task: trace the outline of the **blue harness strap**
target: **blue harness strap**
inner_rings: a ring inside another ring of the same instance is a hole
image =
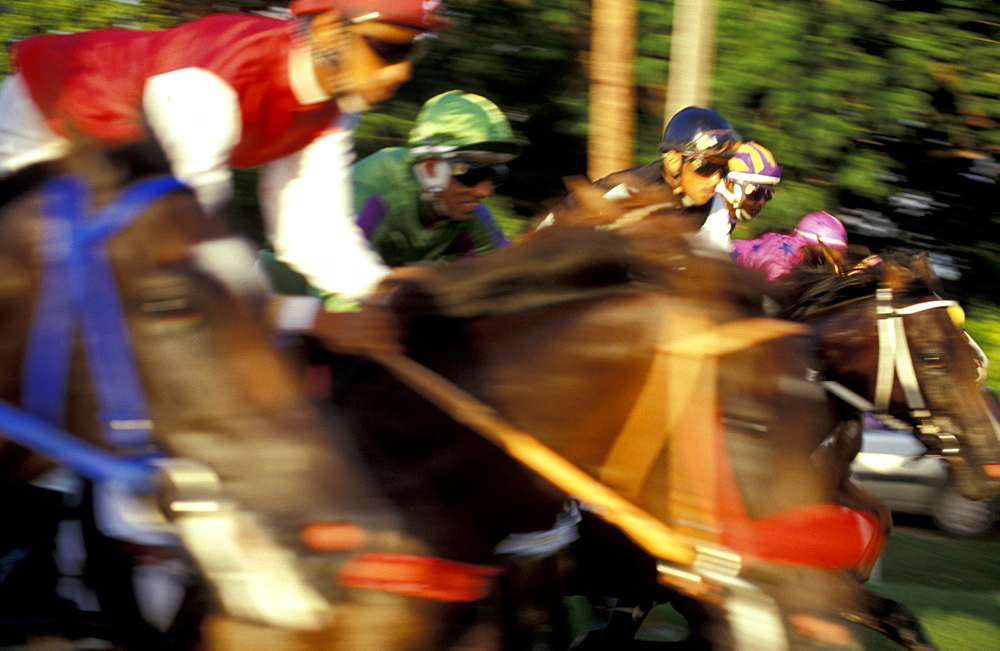
[[[131,458],[118,457],[101,448],[85,442],[69,434],[45,420],[0,399],[0,432],[21,445],[53,460],[96,482],[115,480],[122,483],[135,492],[145,494],[152,492],[155,487],[152,474],[153,469],[145,459],[135,457]]]
[[[133,458],[133,462],[112,463],[81,451],[86,444],[75,439],[72,447],[61,437],[58,446],[42,446],[38,436],[52,438],[58,430],[41,430],[33,418],[13,419],[6,405],[0,412],[0,428],[21,444],[49,455],[93,480],[115,478],[135,485],[139,464],[149,473],[152,469],[138,458],[155,452],[146,402],[128,335],[112,268],[103,244],[135,219],[150,203],[164,194],[185,187],[173,177],[157,177],[136,183],[122,191],[114,201],[93,212],[89,210],[90,194],[86,183],[78,177],[68,176],[51,180],[43,187],[44,237],[41,253],[44,271],[39,298],[28,339],[23,375],[22,401],[23,409],[54,428],[63,427],[67,381],[74,333],[79,328],[98,403],[99,415],[107,444]],[[20,436],[12,424],[32,430],[31,436]],[[72,455],[56,454],[54,447],[78,450]],[[112,456],[90,445],[98,455]]]

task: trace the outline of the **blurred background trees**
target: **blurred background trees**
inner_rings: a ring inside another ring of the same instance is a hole
[[[737,238],[790,228],[805,212],[830,210],[845,220],[853,240],[879,249],[889,245],[929,251],[950,289],[972,308],[971,332],[1000,353],[1000,326],[994,291],[1000,278],[1000,209],[996,196],[1000,167],[1000,5],[994,0],[717,0],[714,64],[710,102],[745,135],[771,148],[785,172],[776,197],[756,221],[737,227]],[[586,173],[591,2],[587,0],[445,0],[456,27],[441,33],[396,98],[363,117],[357,144],[359,156],[402,141],[421,103],[435,94],[456,88],[481,94],[500,105],[533,147],[511,165],[512,179],[500,191],[508,229],[515,232],[564,193],[563,177]],[[6,0],[0,8],[0,36],[7,42],[38,31],[167,25],[216,11],[277,9],[288,3],[259,0]],[[652,160],[661,134],[673,31],[674,1],[637,0],[634,163]],[[251,212],[256,208],[246,173],[241,175],[238,209]],[[6,58],[0,57],[0,75],[9,71]]]

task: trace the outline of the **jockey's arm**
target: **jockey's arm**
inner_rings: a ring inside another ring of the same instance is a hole
[[[217,76],[201,68],[187,68],[151,77],[144,87],[142,100],[143,112],[150,128],[169,160],[173,174],[193,189],[202,207],[211,215],[216,214],[232,197],[232,178],[228,163],[231,152],[240,139],[240,111],[235,91]]]
[[[350,167],[352,160],[352,132],[348,124],[331,128],[301,151],[268,164],[263,170],[258,187],[266,229],[276,257],[304,276],[308,283],[325,295],[334,295],[345,300],[358,300],[371,294],[390,270],[371,249],[354,219],[351,196]]]
[[[470,248],[461,254],[465,256],[480,255],[510,245],[510,241],[503,232],[501,227],[495,216],[486,205],[480,204],[475,208],[473,219],[467,222],[468,232],[470,240]]]
[[[729,254],[731,245],[730,232],[732,228],[728,207],[720,194],[714,194],[711,201],[710,213],[701,227],[690,239],[695,246],[708,253]]]

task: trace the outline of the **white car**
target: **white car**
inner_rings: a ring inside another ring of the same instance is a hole
[[[985,501],[970,500],[957,493],[951,485],[948,469],[943,459],[921,456],[927,449],[909,432],[885,429],[866,429],[863,433],[862,450],[852,464],[852,481],[884,503],[895,512],[931,516],[938,527],[949,534],[964,537],[981,535],[989,530],[997,520],[1000,513],[1000,499]]]

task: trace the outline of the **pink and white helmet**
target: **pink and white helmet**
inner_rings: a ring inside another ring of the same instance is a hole
[[[828,212],[819,211],[810,213],[800,219],[793,232],[795,236],[812,244],[822,244],[831,248],[844,249],[848,248],[846,229],[838,219]]]

